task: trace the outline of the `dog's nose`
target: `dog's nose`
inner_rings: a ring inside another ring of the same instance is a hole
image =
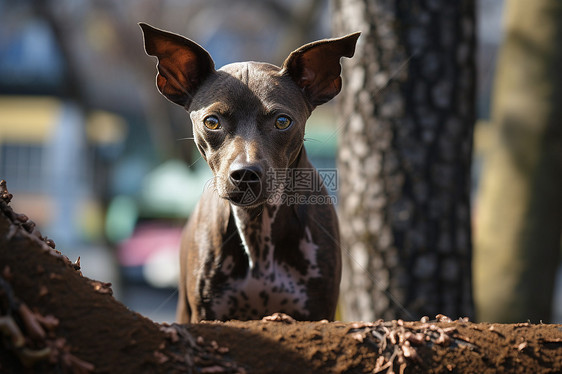
[[[261,167],[257,165],[232,165],[230,172],[230,178],[232,182],[236,184],[243,183],[254,183],[262,181],[263,171]]]

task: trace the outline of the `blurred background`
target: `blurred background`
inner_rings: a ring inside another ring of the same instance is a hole
[[[145,55],[139,21],[190,37],[211,52],[217,66],[244,60],[266,61],[280,65],[288,54],[303,43],[330,36],[330,9],[328,1],[80,1],[8,1],[0,0],[0,178],[7,180],[10,192],[14,193],[13,208],[31,217],[45,234],[54,239],[58,248],[74,261],[80,257],[85,276],[112,282],[116,297],[130,307],[157,321],[174,321],[178,267],[177,255],[180,232],[212,174],[201,159],[191,139],[191,125],[186,111],[160,96],[155,85],[156,59]],[[318,140],[307,147],[318,167],[334,167],[336,137],[331,136],[334,124],[329,107],[316,113],[309,126],[307,135]]]
[[[73,261],[80,257],[84,275],[112,283],[116,297],[128,306],[154,320],[172,322],[174,318],[178,269],[177,258],[179,235],[211,174],[193,144],[189,118],[183,109],[165,100],[157,91],[155,84],[156,60],[145,55],[138,21],[187,36],[208,50],[219,67],[228,63],[245,60],[265,61],[280,65],[289,53],[304,43],[331,36],[331,2],[323,0],[208,1],[104,0],[0,0],[0,176],[14,195],[13,206],[16,211],[23,212],[36,222],[43,233],[55,240],[57,247]],[[478,0],[477,4],[478,46],[478,119],[483,124],[490,118],[490,100],[498,50],[502,39],[503,0]],[[336,149],[334,107],[330,104],[317,109],[307,127],[307,138],[315,139],[305,145],[316,167],[335,167]],[[486,145],[486,130],[476,130],[474,161],[474,190],[476,194],[482,160],[481,149]],[[558,276],[554,320],[562,321],[562,282]]]

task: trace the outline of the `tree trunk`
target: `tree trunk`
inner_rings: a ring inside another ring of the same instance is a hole
[[[350,320],[367,320],[401,318],[411,319],[442,313],[456,317],[472,315],[471,259],[470,176],[473,125],[475,120],[475,17],[473,0],[452,1],[440,0],[422,2],[401,0],[335,0],[334,25],[337,36],[358,30],[362,32],[355,57],[344,63],[343,72],[344,86],[339,98],[340,128],[340,145],[338,157],[340,177],[339,209],[344,265],[342,288],[342,305],[344,318]]]
[[[500,53],[492,107],[493,145],[486,154],[478,207],[475,260],[475,296],[478,306],[477,315],[480,320],[502,322],[550,320],[555,276],[559,264],[560,242],[562,223],[562,23],[562,3],[557,0],[524,1],[512,0],[506,2],[505,37]]]

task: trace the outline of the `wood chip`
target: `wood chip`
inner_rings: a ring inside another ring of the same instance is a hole
[[[362,343],[364,340],[364,336],[360,333],[355,333],[351,335],[352,338]]]

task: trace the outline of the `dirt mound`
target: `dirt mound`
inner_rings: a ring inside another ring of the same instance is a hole
[[[469,373],[503,372],[516,373],[541,372],[562,372],[562,325],[532,325],[527,323],[506,325],[494,324],[477,324],[464,321],[449,321],[443,316],[440,321],[425,322],[379,321],[374,323],[278,322],[253,321],[247,322],[234,321],[225,323],[214,322],[188,326],[189,331],[196,336],[201,336],[206,340],[215,340],[228,349],[235,360],[255,373],[366,373],[415,372],[442,373],[446,372]]]
[[[277,314],[260,321],[211,322],[182,326],[157,324],[130,310],[113,298],[110,284],[82,277],[79,263],[73,263],[55,249],[54,242],[42,236],[27,216],[14,213],[8,204],[11,198],[4,183],[0,183],[0,373],[153,373],[332,373],[451,372],[474,373],[497,372],[562,372],[562,325],[503,324],[473,324],[465,320],[453,321],[439,315],[435,321],[424,320],[415,322],[398,321],[363,323],[296,322],[289,316]]]

